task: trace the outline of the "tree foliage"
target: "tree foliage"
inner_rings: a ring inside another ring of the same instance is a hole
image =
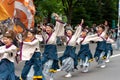
[[[37,10],[36,16],[41,17],[39,16],[43,17],[47,17],[48,18],[48,22],[50,22],[51,13],[55,12],[59,14],[63,14],[62,15],[67,17],[67,22],[73,25],[78,24],[82,18],[83,19],[85,20],[85,24],[88,25],[92,25],[94,23],[98,24],[101,23],[106,20],[110,22],[112,22],[112,20],[116,20],[117,23],[117,17],[118,13],[117,15],[118,8],[117,10],[118,6],[118,0],[35,0],[34,2],[36,6],[36,12]]]

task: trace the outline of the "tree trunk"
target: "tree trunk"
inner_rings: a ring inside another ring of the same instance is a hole
[[[52,12],[49,12],[47,18],[47,22],[50,23],[51,21],[51,16]]]
[[[72,14],[72,8],[69,8],[68,13],[68,15],[66,15],[68,20],[68,24],[71,24]]]

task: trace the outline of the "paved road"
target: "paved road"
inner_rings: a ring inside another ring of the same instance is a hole
[[[81,70],[80,69],[72,73],[73,77],[71,78],[65,78],[64,76],[66,73],[64,71],[56,73],[55,76],[55,80],[120,80],[120,54],[119,56],[120,52],[120,51],[118,51],[114,50],[114,55],[116,55],[112,57],[110,63],[108,63],[106,68],[102,69],[100,68],[96,68],[96,64],[97,65],[95,61],[91,63],[90,69],[88,73],[81,73]],[[20,75],[22,68],[24,64],[24,62],[21,63],[16,65],[16,74],[19,75]],[[62,54],[62,51],[64,51],[65,47],[61,46],[63,47],[58,47],[59,56],[63,55]],[[97,44],[91,44],[90,47],[93,53],[94,53],[96,45]],[[79,49],[79,45],[77,48],[77,52]],[[43,52],[43,49],[42,50]]]

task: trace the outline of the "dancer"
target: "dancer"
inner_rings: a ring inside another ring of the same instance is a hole
[[[57,49],[56,42],[57,36],[60,36],[60,34],[64,34],[64,30],[63,32],[64,28],[64,23],[62,22],[60,17],[55,13],[51,15],[54,17],[54,18],[56,22],[55,28],[53,24],[49,23],[45,26],[43,26],[43,30],[42,34],[45,42],[45,47],[42,59],[43,69],[43,73],[47,79],[48,76],[50,79],[51,80],[55,79],[54,78],[54,73],[55,73],[58,68],[59,70],[58,60]]]
[[[78,37],[77,44],[81,45],[80,46],[80,49],[78,53],[78,58],[80,61],[80,67],[82,68],[82,72],[88,72],[88,69],[90,65],[90,62],[94,61],[93,60],[92,54],[89,48],[89,45],[90,41],[94,41],[95,38],[93,37],[90,36],[92,35],[88,35],[88,31],[89,33],[88,29],[83,29],[81,33],[81,35],[79,39]]]
[[[3,36],[3,42],[5,45],[0,47],[0,80],[19,80],[15,75],[15,73],[14,62],[17,51],[17,47],[13,44],[14,34],[14,32],[10,30],[11,31],[7,31]]]
[[[106,51],[105,55],[106,57],[106,61],[104,62],[109,62],[111,60],[109,60],[111,55],[113,55],[113,51],[112,44],[114,41],[114,40],[110,38],[110,34],[108,32],[106,35]]]
[[[22,61],[26,61],[22,71],[21,78],[21,80],[27,80],[27,76],[31,68],[31,66],[33,66],[34,72],[33,80],[39,80],[37,79],[42,80],[44,80],[42,72],[42,67],[41,58],[41,54],[39,45],[39,41],[35,36],[35,30],[32,28],[26,31],[26,35],[24,39],[23,40],[22,42],[19,38],[18,40],[19,40],[20,43],[21,41],[20,56]]]
[[[96,60],[97,63],[98,61],[98,67],[105,68],[106,67],[105,63],[106,55],[105,57],[106,45],[106,41],[105,36],[108,29],[108,28],[103,25],[99,25],[98,27],[97,34],[93,35],[94,38],[95,36],[99,38],[97,40],[96,38],[97,44],[96,50],[94,56],[94,57]]]
[[[83,20],[82,18],[81,24],[78,25],[75,33],[72,32],[74,31],[70,28],[66,30],[66,36],[67,40],[66,45],[67,45],[65,50],[63,56],[60,57],[60,61],[62,66],[58,71],[66,71],[67,73],[68,74],[64,76],[66,77],[72,77],[71,71],[72,72],[75,70],[73,69],[77,69],[77,64],[78,64],[77,60],[77,56],[75,52],[76,50],[76,41],[79,36],[80,36],[81,30],[82,27],[81,27],[84,21]]]

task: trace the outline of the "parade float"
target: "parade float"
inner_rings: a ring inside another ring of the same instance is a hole
[[[2,26],[3,27],[7,27],[8,29],[12,29],[16,32],[18,33],[22,32],[26,29],[28,29],[32,27],[34,27],[34,19],[35,11],[35,7],[33,3],[33,0],[0,0],[0,25],[3,30]]]

